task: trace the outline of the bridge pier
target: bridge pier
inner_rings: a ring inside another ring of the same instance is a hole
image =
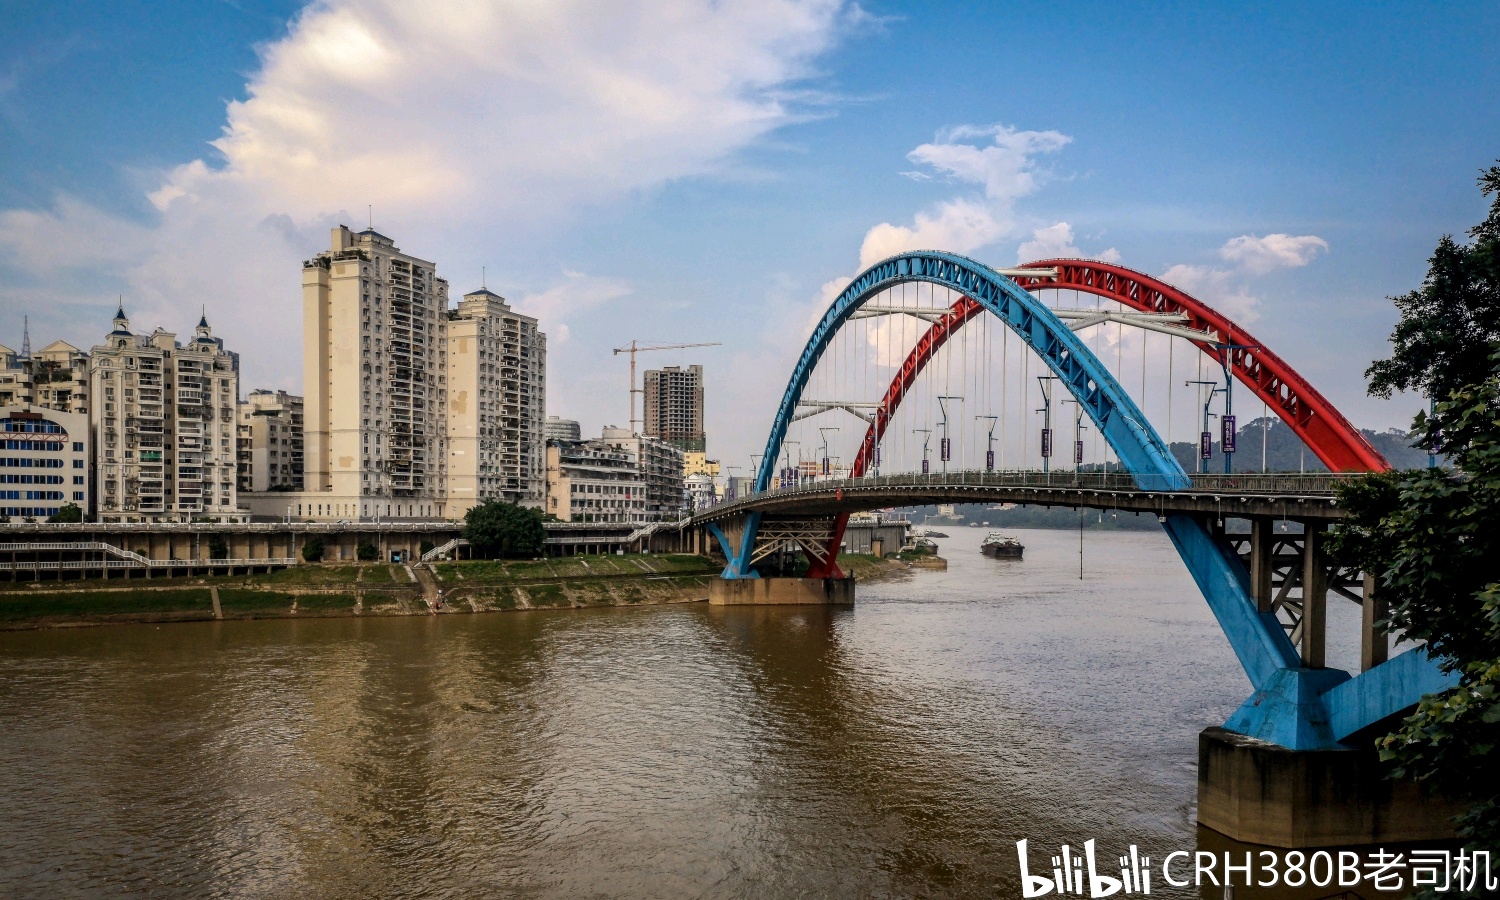
[[[855,599],[855,578],[849,577],[840,579],[828,578],[763,577],[734,579],[716,578],[710,582],[709,603],[713,605],[840,605],[853,606]]]
[[[1293,750],[1214,726],[1200,733],[1198,777],[1198,822],[1239,842],[1286,848],[1313,848],[1453,839],[1456,833],[1452,819],[1462,811],[1461,806],[1432,795],[1412,780],[1390,780],[1374,749]]]

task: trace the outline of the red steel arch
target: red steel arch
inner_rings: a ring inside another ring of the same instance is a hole
[[[1058,277],[1015,277],[1015,281],[1027,290],[1066,289],[1082,291],[1149,313],[1180,313],[1187,316],[1186,327],[1216,333],[1220,344],[1233,345],[1229,351],[1209,341],[1193,341],[1202,352],[1222,364],[1228,351],[1230,371],[1285,422],[1332,472],[1366,472],[1390,470],[1390,464],[1333,405],[1284,361],[1229,318],[1178,289],[1152,277],[1115,264],[1079,259],[1050,259],[1025,264],[1022,268],[1056,268]]]
[[[1077,259],[1051,259],[1026,264],[1020,268],[1056,269],[1058,276],[1013,276],[1019,285],[1029,290],[1072,289],[1112,300],[1142,312],[1185,314],[1187,327],[1217,334],[1219,342],[1193,341],[1203,353],[1222,364],[1226,351],[1230,354],[1230,372],[1277,413],[1332,472],[1389,471],[1390,464],[1349,421],[1291,367],[1226,316],[1176,288],[1144,274],[1115,264]],[[920,338],[893,379],[873,417],[852,468],[850,477],[862,477],[897,407],[935,353],[962,326],[982,311],[980,304],[963,296]],[[831,533],[826,563],[813,561],[808,577],[842,577],[836,561],[849,514],[838,514]]]

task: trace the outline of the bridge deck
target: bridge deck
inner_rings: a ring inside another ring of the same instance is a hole
[[[1160,514],[1171,512],[1210,513],[1225,516],[1331,520],[1342,516],[1334,493],[1339,482],[1353,476],[1325,473],[1194,475],[1189,489],[1171,492],[1141,490],[1129,474],[960,471],[928,474],[904,474],[817,482],[754,494],[701,511],[691,519],[696,525],[757,511],[773,516],[818,516],[883,508],[935,504],[1004,503],[1093,508]]]

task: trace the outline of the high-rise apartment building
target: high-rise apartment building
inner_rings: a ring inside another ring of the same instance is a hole
[[[173,333],[158,329],[149,335],[133,335],[122,307],[115,316],[113,331],[92,351],[90,393],[93,400],[90,417],[96,450],[94,499],[99,522],[185,522],[204,518],[221,521],[242,521],[245,515],[238,509],[236,481],[236,409],[238,389],[235,359],[213,335],[205,316],[198,324],[193,340],[181,346]]]
[[[447,354],[448,516],[458,518],[473,506],[491,498],[530,507],[543,507],[546,493],[545,420],[546,340],[535,319],[514,312],[500,295],[483,289],[466,294],[448,321]]]
[[[444,516],[447,493],[447,282],[436,276],[434,263],[401,252],[391,239],[371,229],[356,233],[343,225],[332,230],[330,249],[303,264],[305,433],[304,494],[297,515],[306,518],[419,518]]]
[[[685,451],[705,451],[703,369],[698,364],[683,369],[675,366],[645,371],[644,392],[644,431],[646,435],[664,440]]]
[[[243,492],[301,491],[303,486],[304,444],[304,421],[303,398],[280,391],[255,390],[238,406],[237,445],[237,470],[239,490]]]

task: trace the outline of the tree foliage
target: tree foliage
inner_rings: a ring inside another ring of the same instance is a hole
[[[480,557],[513,556],[533,557],[541,553],[545,536],[541,513],[537,510],[495,500],[489,500],[470,509],[466,514],[463,535]]]
[[[377,560],[379,556],[379,551],[376,545],[368,539],[363,539],[357,544],[356,551],[356,559],[363,562],[369,562]]]
[[[1437,400],[1446,399],[1453,390],[1483,382],[1490,374],[1489,359],[1493,346],[1500,342],[1500,164],[1483,171],[1477,183],[1485,196],[1495,195],[1487,218],[1469,232],[1474,242],[1465,246],[1444,235],[1431,258],[1429,272],[1421,288],[1391,299],[1402,313],[1391,339],[1394,349],[1391,358],[1373,363],[1366,372],[1370,393],[1387,398],[1394,391],[1419,391]]]
[[[80,523],[84,521],[83,511],[77,504],[69,502],[61,506],[56,513],[49,517],[47,521],[51,523]]]
[[[208,544],[209,558],[215,560],[222,560],[227,559],[229,550],[227,541],[221,534],[212,534],[208,540]]]
[[[1425,697],[1400,730],[1377,741],[1383,758],[1395,764],[1394,775],[1418,778],[1471,804],[1461,823],[1465,834],[1484,846],[1500,845],[1500,768],[1494,762],[1500,738],[1500,601],[1500,413],[1500,373],[1482,383],[1455,391],[1430,416],[1418,414],[1415,432],[1451,456],[1458,467],[1382,473],[1348,483],[1340,488],[1339,502],[1347,514],[1333,536],[1332,550],[1341,563],[1357,565],[1376,577],[1376,590],[1389,604],[1387,627],[1426,642],[1430,653],[1461,680],[1456,688]]]
[[[322,538],[318,536],[312,536],[302,545],[302,556],[305,561],[311,563],[315,563],[319,562],[323,559],[325,548],[324,542]]]

